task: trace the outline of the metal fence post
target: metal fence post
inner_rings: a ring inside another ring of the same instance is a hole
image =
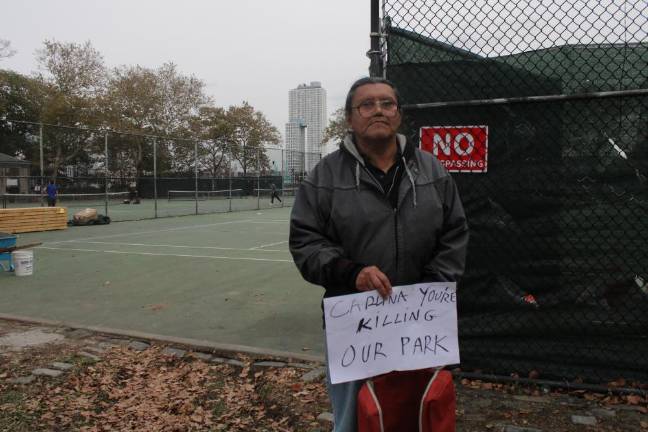
[[[260,208],[260,176],[261,172],[260,159],[260,148],[257,148],[257,210],[261,209]]]
[[[41,122],[39,125],[39,146],[40,168],[40,206],[43,207],[44,205],[44,193],[46,185],[45,186],[44,169],[44,165],[43,142],[43,125]]]
[[[229,163],[229,177],[228,175],[229,181],[229,210],[227,211],[231,212],[232,210],[232,162],[230,158]]]
[[[198,166],[198,141],[194,142],[195,161],[194,159],[195,169],[195,214],[197,215],[199,214],[198,203],[198,177],[199,173]]]
[[[104,141],[105,163],[105,174],[104,197],[105,215],[107,216],[109,215],[108,208],[109,178],[109,166],[108,143],[108,132],[106,132],[104,137],[105,143]]]
[[[380,28],[379,5],[379,0],[371,0],[370,23],[370,50],[366,53],[370,60],[369,73],[371,77],[382,77],[383,75],[380,46]]]
[[[153,175],[154,185],[153,183],[154,189],[154,217],[157,218],[158,216],[157,190],[157,140],[154,136],[153,141]]]
[[[285,187],[284,180],[284,160],[285,156],[284,149],[282,149],[281,152],[281,165],[280,169],[281,183],[281,193],[282,197],[285,197],[284,191],[284,185]],[[281,201],[281,207],[285,206],[284,205],[285,198]]]

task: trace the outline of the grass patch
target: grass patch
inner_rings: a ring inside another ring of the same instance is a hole
[[[214,417],[217,418],[226,413],[226,408],[227,408],[226,404],[223,400],[219,399],[216,399],[212,400],[212,405],[211,412]]]
[[[34,415],[26,410],[24,406],[25,396],[22,392],[14,390],[5,390],[0,392],[0,431],[22,432],[33,431]]]
[[[0,406],[3,405],[21,404],[24,399],[23,393],[15,390],[10,390],[6,391],[0,392]]]
[[[82,367],[89,366],[93,365],[97,363],[97,361],[87,357],[77,355],[73,355],[68,362],[73,364],[78,367]]]
[[[272,383],[268,382],[264,382],[256,386],[256,390],[258,395],[263,401],[272,405],[272,400],[273,394],[277,391],[274,387]]]

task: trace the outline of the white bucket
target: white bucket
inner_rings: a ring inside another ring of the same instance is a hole
[[[32,275],[33,271],[33,250],[21,250],[12,252],[12,259],[15,271],[15,276],[27,276]]]

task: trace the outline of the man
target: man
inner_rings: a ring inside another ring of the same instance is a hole
[[[280,202],[282,202],[277,192],[276,187],[274,183],[272,183],[270,184],[271,188],[271,204],[273,204],[274,200],[275,199],[276,199]]]
[[[55,183],[54,180],[50,180],[49,183],[46,188],[47,196],[48,206],[52,207],[56,206],[57,197],[58,193],[58,187]]]
[[[128,186],[129,192],[129,196],[127,200],[123,200],[125,204],[140,204],[140,200],[139,200],[137,188],[137,184],[135,181],[131,181]]]
[[[385,297],[391,294],[392,286],[434,281],[456,281],[463,274],[468,236],[468,227],[454,181],[432,154],[420,151],[397,132],[402,118],[398,92],[389,81],[378,78],[363,78],[354,83],[348,93],[345,106],[346,118],[350,131],[337,151],[327,156],[319,163],[300,187],[291,213],[290,248],[295,262],[305,280],[325,288],[325,297],[375,290]],[[356,394],[363,382],[359,381],[333,385],[327,379],[329,394],[334,414],[336,432],[356,431]]]

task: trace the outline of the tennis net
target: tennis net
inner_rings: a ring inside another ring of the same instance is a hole
[[[226,190],[194,191],[190,190],[172,190],[168,191],[168,201],[194,201],[197,199],[202,201],[207,200],[229,199],[230,197],[241,197],[243,194],[243,189],[235,189],[230,190]]]
[[[297,190],[296,188],[285,188],[281,189],[276,189],[276,193],[280,196],[289,196],[294,197]],[[257,193],[260,196],[271,196],[273,190],[269,188],[255,188],[253,193],[256,197]]]

